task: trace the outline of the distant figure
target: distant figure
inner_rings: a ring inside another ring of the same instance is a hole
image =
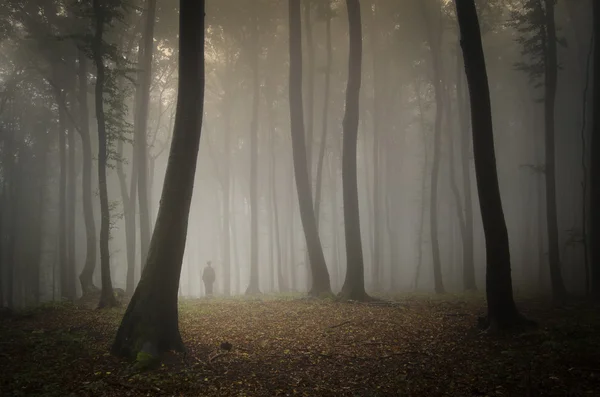
[[[211,266],[211,261],[208,261],[206,266],[203,271],[202,279],[204,283],[205,287],[206,295],[208,296],[212,296],[213,294],[213,284],[216,278],[214,270]]]

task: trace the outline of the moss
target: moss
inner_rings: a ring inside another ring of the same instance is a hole
[[[160,364],[160,359],[157,357],[149,353],[144,351],[137,352],[136,361],[134,367],[137,370],[143,371],[155,368]]]

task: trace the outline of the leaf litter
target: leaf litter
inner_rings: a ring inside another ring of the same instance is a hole
[[[404,298],[397,304],[364,304],[264,296],[264,299],[191,299],[180,302],[180,329],[187,348],[184,354],[167,354],[157,368],[140,373],[133,370],[132,363],[107,354],[125,307],[102,311],[71,304],[58,304],[0,319],[0,396],[385,396],[590,396],[600,394],[600,310],[586,304],[556,307],[534,300],[518,302],[524,313],[542,324],[537,329],[510,335],[491,335],[476,329],[477,318],[485,309],[483,300],[449,296],[445,299]]]

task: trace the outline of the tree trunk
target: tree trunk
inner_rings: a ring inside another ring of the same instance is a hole
[[[309,182],[311,189],[311,204],[312,202],[312,172],[314,124],[314,87],[315,53],[313,41],[312,22],[312,0],[304,0],[304,16],[307,52],[307,80],[306,84],[307,88],[306,107],[306,149],[307,166]],[[310,256],[307,248],[305,252],[306,276],[306,280],[307,291],[311,291],[312,285],[312,274],[310,260]]]
[[[75,241],[76,191],[75,146],[75,132],[72,125],[67,131],[68,153],[68,173],[67,196],[67,207],[68,211],[67,216],[67,242],[68,260],[69,284],[71,284],[75,293],[76,283],[75,277],[76,273],[76,252]]]
[[[253,45],[254,45],[252,70],[253,72],[253,93],[252,116],[250,127],[250,210],[251,221],[250,234],[250,275],[249,284],[246,291],[248,295],[261,293],[259,285],[259,256],[258,225],[259,221],[258,216],[259,203],[258,190],[258,126],[260,94],[259,67],[259,46],[258,15],[254,15],[253,38]]]
[[[289,39],[290,67],[289,80],[290,88],[289,92],[291,127],[294,169],[300,210],[300,214],[307,246],[309,263],[312,275],[312,281],[309,295],[316,297],[331,294],[330,281],[317,226],[313,204],[311,183],[308,171],[307,156],[305,141],[302,96],[302,62],[301,39],[301,19],[300,0],[289,0]]]
[[[347,270],[344,283],[340,294],[342,299],[348,299],[362,301],[369,299],[364,287],[364,268],[360,224],[357,179],[357,147],[360,88],[361,87],[362,39],[361,13],[359,0],[346,0],[348,14],[349,34],[349,59],[348,80],[346,92],[346,107],[343,122],[343,145],[342,168],[344,214],[345,224]]]
[[[332,62],[332,52],[331,15],[330,5],[328,7],[326,18],[326,45],[327,53],[326,57],[324,97],[322,120],[322,131],[320,145],[316,179],[315,210],[315,215],[317,226],[318,228],[320,224],[320,211],[322,196],[323,167],[325,154],[327,143],[327,135],[329,112],[330,93]]]
[[[58,141],[59,147],[60,174],[59,181],[59,246],[58,248],[59,256],[61,295],[64,299],[75,300],[75,295],[72,287],[70,284],[68,253],[67,218],[66,220],[67,206],[67,173],[68,175],[67,164],[66,131],[66,116],[64,106],[65,100],[64,93],[56,88],[56,99],[59,112],[59,137]]]
[[[132,161],[132,165],[130,185],[130,191],[127,185],[126,176],[123,169],[123,162],[117,161],[116,167],[121,193],[123,205],[125,229],[127,265],[126,282],[126,293],[131,296],[134,292],[135,282],[136,232],[136,205],[137,183],[137,162]],[[123,154],[123,142],[120,138],[117,143],[117,153],[120,158]]]
[[[455,205],[456,218],[458,221],[461,239],[463,263],[463,280],[466,272],[464,261],[466,255],[468,255],[468,249],[465,214],[463,210],[463,200],[460,193],[456,179],[455,154],[455,144],[454,135],[456,131],[453,127],[453,121],[452,116],[454,113],[451,105],[452,101],[451,101],[448,89],[445,89],[445,96],[448,103],[448,107],[446,113],[446,121],[449,129],[448,138],[448,156],[450,180],[450,185],[451,191],[454,197]],[[464,290],[468,290],[466,283],[463,286]],[[457,98],[457,106],[461,106],[459,101]],[[450,247],[454,248],[454,241]],[[458,53],[456,57],[461,57]]]
[[[141,53],[141,62],[139,74],[140,102],[139,111],[136,118],[135,139],[135,147],[138,164],[138,191],[140,218],[140,237],[141,259],[142,269],[145,267],[146,263],[151,235],[149,205],[148,180],[147,141],[146,143],[148,111],[150,96],[150,88],[152,80],[152,62],[154,45],[153,41],[154,35],[154,28],[156,8],[156,0],[148,0],[146,27],[143,38],[143,49]]]
[[[431,178],[430,205],[430,234],[432,250],[434,284],[435,292],[440,294],[445,292],[442,277],[440,251],[438,235],[438,184],[440,168],[441,133],[444,110],[443,91],[441,82],[442,76],[442,68],[440,56],[441,28],[436,31],[437,35],[434,35],[427,9],[424,9],[425,20],[428,25],[428,39],[433,67],[433,83],[436,106],[436,112],[434,132],[433,152]]]
[[[146,267],[119,328],[112,349],[114,355],[134,357],[140,352],[156,356],[171,350],[184,351],[184,346],[178,329],[178,318],[177,297],[185,245],[202,125],[204,90],[204,0],[180,0],[179,63],[179,77],[176,117],[170,152],[156,224],[150,245]]]
[[[380,160],[381,152],[380,145],[381,135],[380,131],[381,109],[381,69],[380,65],[381,61],[381,55],[378,49],[377,32],[377,5],[374,4],[373,13],[371,17],[371,47],[373,78],[373,111],[372,115],[373,127],[373,151],[372,155],[373,161],[373,232],[372,259],[372,285],[375,290],[380,289],[380,269],[381,253],[383,246],[381,242],[381,231],[382,227],[381,222],[381,173]]]
[[[474,154],[476,177],[486,245],[486,293],[488,304],[488,320],[491,328],[509,328],[522,320],[513,299],[509,243],[507,230],[502,207],[496,165],[489,86],[478,19],[474,0],[455,0],[460,30],[461,44],[470,96]]]
[[[545,167],[546,183],[546,207],[548,242],[549,264],[553,296],[557,300],[565,299],[566,291],[561,272],[557,214],[555,164],[555,129],[554,112],[556,96],[558,63],[557,56],[557,42],[554,15],[554,0],[545,0],[546,8],[545,12],[546,20],[547,44],[545,56],[545,97],[544,106],[545,128],[545,153],[546,163]]]
[[[99,308],[111,307],[116,306],[117,302],[113,293],[110,271],[110,254],[109,250],[110,216],[108,199],[106,169],[107,167],[107,139],[103,98],[105,74],[105,69],[103,57],[103,35],[105,20],[105,12],[100,0],[94,0],[93,5],[95,21],[95,33],[92,47],[93,55],[97,70],[97,75],[95,91],[95,105],[98,128],[98,140],[99,144],[98,159],[98,175],[101,218],[100,241],[101,287],[101,295],[99,304]]]
[[[591,277],[591,294],[596,300],[600,300],[600,244],[597,243],[600,241],[600,206],[596,203],[600,203],[600,5],[597,1],[593,1],[594,62],[593,97],[593,125],[590,146],[591,159],[590,166],[590,240],[592,243],[590,249]]]
[[[461,132],[461,164],[464,200],[464,224],[463,251],[463,288],[467,291],[475,291],[477,288],[475,278],[473,236],[473,210],[471,186],[470,160],[471,152],[470,126],[468,120],[468,99],[464,93],[463,78],[464,68],[461,68],[461,57],[457,51],[457,102],[459,118],[459,124]]]
[[[87,56],[81,51],[78,52],[79,67],[78,72],[79,92],[79,100],[80,126],[78,130],[81,138],[83,158],[82,187],[82,199],[83,211],[86,233],[86,256],[84,268],[80,274],[79,279],[81,286],[83,295],[91,291],[97,290],[93,283],[93,276],[96,265],[96,254],[97,245],[96,229],[92,197],[92,151],[89,124],[87,68]]]
[[[423,143],[424,157],[422,170],[421,183],[420,215],[417,241],[418,249],[417,267],[415,272],[415,276],[413,284],[413,288],[417,291],[423,260],[423,238],[425,222],[426,200],[426,184],[429,156],[429,152],[427,136],[424,132],[423,135]],[[420,85],[416,85],[416,90],[420,122],[423,132],[427,131],[423,110],[421,94],[420,89]]]

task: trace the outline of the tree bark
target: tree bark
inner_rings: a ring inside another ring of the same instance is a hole
[[[455,0],[456,8],[460,30],[461,44],[470,96],[475,168],[479,199],[485,237],[486,253],[486,293],[488,304],[488,320],[491,328],[509,328],[522,320],[513,299],[509,243],[507,230],[502,206],[496,165],[489,86],[478,19],[474,0]]]
[[[156,9],[156,0],[148,0],[147,18],[143,41],[143,49],[141,55],[141,69],[139,73],[140,86],[140,101],[139,112],[137,116],[135,134],[135,143],[134,147],[136,151],[138,164],[138,191],[140,218],[140,239],[141,257],[142,269],[146,264],[151,235],[150,216],[149,210],[148,174],[148,151],[146,139],[147,131],[148,110],[150,98],[150,88],[152,76],[152,62],[154,45],[153,41],[154,37],[154,29]]]
[[[307,156],[305,140],[302,95],[302,62],[301,33],[301,17],[300,0],[289,0],[289,52],[290,56],[289,91],[290,113],[294,170],[300,210],[300,214],[305,236],[309,262],[312,275],[312,281],[309,295],[316,297],[331,294],[330,281],[317,226],[313,204],[311,182],[308,171]]]
[[[177,298],[191,204],[202,124],[204,91],[204,0],[180,0],[179,29],[179,77],[176,117],[171,147],[156,224],[150,245],[147,262],[138,285],[119,328],[112,349],[114,355],[134,357],[141,351],[156,356],[171,350],[184,351],[184,346],[179,332]]]
[[[81,51],[78,52],[79,67],[78,69],[80,126],[78,130],[81,138],[83,159],[82,186],[82,199],[83,211],[86,233],[86,254],[85,265],[79,277],[83,295],[91,291],[97,290],[93,283],[93,276],[96,265],[97,242],[96,229],[92,197],[92,166],[93,168],[92,151],[89,124],[88,96],[87,67],[87,56]]]
[[[259,285],[259,266],[258,262],[259,258],[258,223],[259,222],[258,215],[259,200],[258,193],[258,132],[260,92],[259,69],[259,46],[258,15],[254,14],[253,37],[253,62],[252,66],[253,76],[253,93],[252,116],[250,127],[250,210],[251,221],[250,234],[250,277],[249,284],[246,291],[248,295],[261,293]]]
[[[349,41],[348,80],[346,92],[346,107],[343,122],[343,145],[342,168],[343,194],[346,244],[346,251],[347,269],[345,279],[340,295],[341,299],[363,301],[369,299],[364,287],[364,267],[360,225],[359,206],[357,180],[357,146],[359,115],[359,103],[361,83],[362,57],[362,29],[360,4],[359,0],[346,0],[348,14],[349,34]]]
[[[545,152],[546,164],[545,168],[546,182],[546,207],[548,242],[550,276],[551,280],[553,296],[557,301],[565,298],[566,291],[561,273],[556,197],[555,142],[555,121],[554,121],[558,66],[556,29],[554,15],[554,0],[545,0],[546,7],[545,14],[546,19],[547,45],[545,56],[545,99],[544,106],[545,128]]]
[[[600,241],[600,206],[596,203],[600,203],[600,3],[593,1],[594,62],[593,97],[593,125],[590,146],[591,159],[590,166],[590,240],[592,243],[590,247],[591,279],[591,294],[596,300],[600,300],[600,244],[597,243]]]
[[[108,199],[106,169],[107,167],[107,139],[103,98],[104,91],[105,69],[103,57],[103,35],[105,20],[105,11],[100,0],[94,0],[93,5],[95,21],[95,32],[92,47],[93,55],[97,71],[97,75],[95,91],[95,105],[98,128],[98,140],[99,144],[98,153],[98,177],[101,215],[100,246],[101,281],[102,287],[99,308],[114,307],[117,303],[113,292],[110,271],[110,254],[109,250],[110,216]]]

